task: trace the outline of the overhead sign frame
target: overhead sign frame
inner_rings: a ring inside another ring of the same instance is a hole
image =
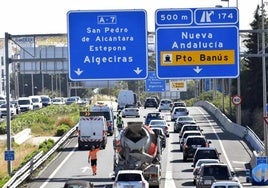
[[[157,75],[160,79],[164,79],[215,78],[236,78],[239,74],[239,29],[238,8],[212,8],[171,9],[160,9],[156,11],[155,21],[156,25],[156,63]]]
[[[141,9],[137,9],[133,10],[121,10],[77,11],[69,11],[67,15],[68,19],[69,71],[69,78],[74,81],[89,80],[133,80],[146,79],[148,72],[148,59],[147,30],[147,14],[145,10]]]

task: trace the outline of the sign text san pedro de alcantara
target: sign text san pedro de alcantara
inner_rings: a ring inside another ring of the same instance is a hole
[[[147,15],[145,10],[115,10],[107,11],[69,11],[67,16],[68,18],[68,32],[69,54],[69,76],[71,80],[118,80],[145,79],[148,73],[147,34]]]

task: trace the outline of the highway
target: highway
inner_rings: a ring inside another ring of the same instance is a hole
[[[30,179],[22,187],[37,188],[58,188],[63,187],[64,183],[69,179],[81,179],[93,182],[95,187],[111,187],[113,183],[111,178],[113,174],[113,156],[114,152],[112,143],[114,136],[108,137],[108,144],[105,150],[101,150],[98,154],[98,172],[96,176],[92,176],[92,172],[87,160],[88,150],[77,150],[77,137],[73,136],[62,148],[62,151],[41,170],[36,177]],[[232,171],[234,171],[242,184],[246,187],[255,187],[246,182],[245,172],[249,165],[250,159],[252,155],[252,151],[248,147],[245,142],[234,135],[223,131],[215,118],[210,115],[201,107],[188,107],[190,114],[194,117],[208,139],[212,142],[210,146],[215,146],[221,154],[220,157],[221,161],[228,164]],[[185,187],[194,188],[192,170],[192,161],[190,158],[187,162],[183,162],[179,146],[179,138],[178,133],[173,133],[173,122],[170,121],[170,113],[167,111],[163,111],[162,114],[169,123],[170,125],[170,136],[167,140],[167,146],[163,152],[161,161],[162,167],[162,175],[160,188],[166,188]],[[141,108],[141,118],[124,118],[124,122],[131,121],[144,121],[143,115],[144,117],[148,112],[157,111],[157,109],[150,108],[146,109]]]

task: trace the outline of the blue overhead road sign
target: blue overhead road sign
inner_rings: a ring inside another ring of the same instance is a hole
[[[196,8],[192,9],[170,9],[158,10],[156,13],[156,48],[157,74],[158,78],[163,79],[212,78],[228,78],[237,77],[239,74],[239,39],[238,16],[238,10],[235,8],[203,8],[201,9]]]
[[[105,10],[103,11],[69,11],[67,16],[68,18],[68,32],[69,54],[69,76],[71,80],[130,80],[145,79],[147,76],[148,56],[147,51],[147,14],[145,10]]]
[[[158,79],[156,75],[156,72],[154,71],[149,71],[148,76],[146,80],[146,92],[164,92],[166,89],[166,81],[162,79]]]

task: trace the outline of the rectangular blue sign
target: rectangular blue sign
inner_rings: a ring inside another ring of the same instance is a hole
[[[224,25],[228,25],[232,24],[236,25],[238,22],[238,9],[236,8],[198,8],[194,10],[194,18],[195,24],[200,25],[217,25],[215,24]]]
[[[162,92],[166,91],[166,84],[165,80],[161,80],[157,78],[156,73],[155,71],[149,71],[148,76],[146,80],[146,92]]]
[[[193,22],[193,11],[190,9],[178,9],[162,10],[160,9],[156,11],[155,16],[155,22],[157,26],[180,26],[191,25]]]
[[[145,10],[107,10],[103,11],[68,11],[68,34],[69,56],[69,76],[71,80],[120,80],[145,79],[147,76],[148,57],[147,42],[147,14]]]
[[[185,14],[185,9],[182,9],[183,20],[194,20],[190,25],[174,24],[181,12],[178,9],[176,14],[172,8],[169,13],[165,8],[163,11],[157,10],[164,15],[163,18],[175,19],[172,21],[166,21],[159,24],[159,20],[156,21],[156,65],[157,77],[161,79],[174,79],[205,78],[236,78],[239,74],[239,45],[238,10],[235,8],[211,8],[202,9],[195,8],[190,10],[193,12],[191,19],[189,14]],[[176,23],[185,23],[180,21]]]
[[[15,153],[14,150],[6,150],[5,153],[5,161],[14,161],[15,157]]]

